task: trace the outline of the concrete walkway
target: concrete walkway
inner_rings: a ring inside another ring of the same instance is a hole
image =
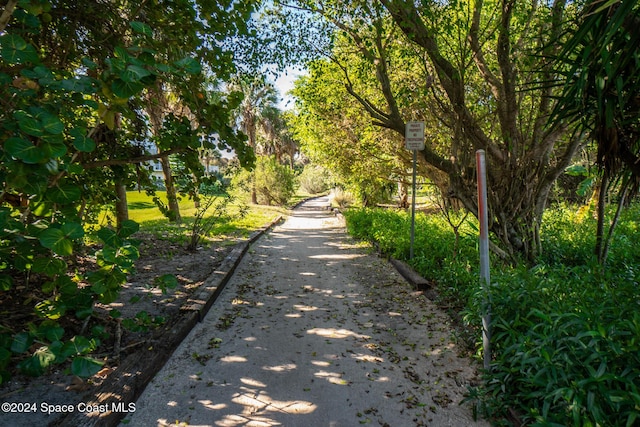
[[[338,426],[446,426],[489,425],[472,420],[470,407],[459,404],[475,372],[469,360],[457,357],[447,317],[425,298],[413,291],[388,263],[349,239],[340,220],[327,211],[328,198],[319,198],[305,203],[283,224],[258,240],[247,253],[224,290],[203,321],[194,328],[136,402],[136,411],[125,418],[122,425],[133,426]]]

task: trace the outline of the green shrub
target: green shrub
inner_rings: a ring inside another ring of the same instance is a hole
[[[255,172],[255,185],[258,197],[259,204],[284,206],[295,193],[296,187],[295,174],[293,170],[288,167],[277,162],[274,156],[262,157],[258,159]]]
[[[354,203],[354,198],[351,193],[340,188],[334,188],[332,191],[332,203],[337,205],[338,207],[342,209],[346,208],[350,206]]]
[[[636,244],[638,207],[626,211],[614,237],[607,269],[603,270],[594,260],[594,219],[591,213],[559,205],[545,213],[542,231],[544,253],[535,266],[521,265],[514,267],[493,262],[491,274],[492,340],[492,365],[481,388],[471,390],[470,400],[475,400],[484,415],[502,424],[507,414],[516,414],[526,425],[547,426],[630,426],[640,423],[640,289],[640,247]],[[477,226],[470,219],[462,225],[457,250],[454,232],[442,217],[418,214],[416,218],[415,256],[410,262],[422,276],[436,283],[441,301],[456,309],[475,335],[477,349],[481,348],[480,320],[485,296],[480,285],[477,248]],[[383,253],[402,259],[408,257],[410,220],[406,212],[377,209],[353,209],[345,212],[348,231],[357,238],[376,242]]]
[[[231,187],[233,187],[232,195],[242,201],[249,201],[251,192],[255,189],[256,195],[257,203],[263,205],[272,205],[285,206],[290,199],[294,196],[296,189],[296,181],[295,172],[288,167],[277,162],[274,156],[259,156],[256,161],[255,171],[248,171],[243,169],[234,175],[231,181]]]
[[[314,165],[307,165],[297,179],[299,185],[302,190],[312,195],[326,192],[331,186],[331,178],[328,172],[322,167]]]
[[[485,403],[488,414],[504,414],[509,409],[518,413],[528,425],[634,425],[640,405],[640,314],[637,310],[637,303],[628,304],[638,298],[638,292],[635,284],[619,282],[615,276],[604,277],[592,268],[581,266],[572,268],[549,270],[520,270],[509,275],[503,273],[492,293],[493,336],[492,340],[494,357],[491,373],[487,375]]]

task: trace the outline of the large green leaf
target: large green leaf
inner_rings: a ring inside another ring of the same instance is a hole
[[[11,64],[20,64],[30,62],[37,63],[39,58],[38,57],[37,52],[33,46],[29,44],[21,37],[15,34],[6,34],[1,36],[0,37],[0,55],[5,62]]]
[[[72,374],[84,378],[88,378],[94,375],[102,369],[103,362],[92,358],[86,357],[76,357],[72,362],[71,366],[71,370]]]
[[[31,142],[21,138],[11,137],[4,143],[4,149],[12,156],[21,160],[26,163],[33,164],[39,163],[45,159],[45,153],[41,148],[36,146]]]
[[[127,244],[120,248],[120,252],[122,256],[127,258],[128,259],[132,260],[136,260],[139,258],[140,254],[139,250],[137,246],[132,244]]]
[[[56,323],[51,323],[53,324],[49,324],[41,326],[40,330],[48,341],[53,342],[61,340],[64,334],[64,329]]]
[[[59,118],[51,114],[47,113],[43,113],[39,118],[42,124],[42,128],[48,133],[57,135],[62,133],[64,130],[64,125]]]
[[[76,239],[81,238],[84,234],[84,230],[80,224],[71,222],[72,223],[66,223],[60,228],[51,227],[40,233],[39,238],[41,245],[51,250],[57,254],[65,256],[73,254],[73,243],[72,239]]]
[[[5,34],[0,37],[0,46],[4,49],[8,49],[10,48],[19,51],[26,49],[27,45],[28,45],[26,41],[20,36],[15,34]]]
[[[117,257],[118,248],[113,247],[109,246],[105,246],[99,253],[100,253],[102,257],[107,263],[114,264],[116,263]],[[97,293],[101,293],[103,292],[99,292]]]
[[[100,295],[99,300],[101,303],[105,304],[109,304],[113,302],[118,298],[119,294],[119,289],[114,289],[110,288],[102,294]]]
[[[29,135],[39,137],[44,134],[44,130],[41,122],[35,118],[25,114],[20,115],[15,115],[19,117],[18,122],[19,128],[24,132]]]
[[[58,361],[62,361],[76,354],[75,353],[73,347],[70,343],[64,343],[64,344],[60,341],[55,341],[50,344],[50,349],[56,356]]]
[[[130,236],[138,231],[140,227],[139,224],[132,220],[127,220],[123,221],[117,234],[121,237],[125,238]]]
[[[108,228],[104,227],[97,232],[97,236],[107,245],[113,247],[117,247],[121,246],[123,242],[121,237],[114,231]]]
[[[38,349],[34,354],[34,355],[20,362],[18,366],[21,371],[26,374],[32,376],[39,376],[43,375],[48,367],[56,360],[56,356],[54,354],[48,347],[45,346]]]
[[[114,263],[124,271],[128,271],[134,266],[136,257],[135,257],[126,256],[131,254],[130,250],[126,255],[122,253],[124,251],[119,251],[118,255]]]
[[[96,295],[101,295],[105,293],[107,291],[106,280],[101,280],[92,284],[91,289]]]
[[[22,353],[28,350],[33,342],[33,338],[28,332],[22,332],[15,335],[11,345],[11,351],[15,353]]]
[[[63,224],[61,228],[65,235],[72,239],[76,239],[80,238],[84,236],[84,229],[80,223],[72,222],[68,222]]]
[[[96,145],[94,140],[86,136],[86,130],[82,129],[75,128],[70,131],[70,133],[74,138],[73,144],[75,148],[79,151],[86,152],[91,152],[95,150]]]
[[[107,285],[106,278],[107,273],[102,270],[97,270],[99,271],[94,271],[87,273],[86,277],[88,281],[92,284],[91,288],[93,292],[99,294],[103,292],[107,289]]]
[[[59,301],[53,301],[49,299],[48,300],[44,300],[35,305],[35,309],[34,312],[40,316],[45,317],[52,320],[57,320],[61,318],[66,312],[67,308],[65,304],[61,304]]]
[[[189,57],[187,57],[175,62],[175,65],[181,68],[185,71],[190,74],[199,74],[202,69],[201,63],[196,59]]]
[[[115,96],[127,99],[134,96],[144,89],[144,85],[136,82],[128,82],[123,79],[115,79],[111,86],[111,88]]]
[[[137,33],[150,37],[153,35],[153,31],[151,27],[148,25],[142,22],[136,21],[134,21],[130,23],[131,28]]]
[[[32,267],[32,271],[38,273],[43,273],[52,276],[66,273],[67,264],[63,260],[55,258],[49,257],[44,258],[39,258],[35,259]]]
[[[90,352],[95,349],[95,340],[90,340],[83,336],[79,335],[73,337],[69,343],[74,350],[75,354],[85,354]]]
[[[121,79],[126,82],[131,83],[136,83],[141,81],[145,77],[149,76],[151,73],[146,69],[142,67],[135,65],[128,65],[124,73],[121,74]]]
[[[55,228],[48,228],[40,234],[39,239],[41,245],[51,250],[58,255],[67,256],[73,254],[73,243],[65,234],[62,230]]]
[[[47,192],[48,199],[56,203],[66,204],[71,203],[81,198],[81,189],[77,185],[71,184],[64,184],[54,187],[50,188]]]
[[[51,158],[59,158],[63,156],[67,153],[67,147],[64,142],[63,138],[58,138],[59,135],[55,135],[54,137],[50,137],[44,136],[43,139],[44,143],[42,144],[42,148],[44,152],[46,157]]]
[[[62,275],[56,279],[54,283],[57,287],[62,295],[73,296],[77,294],[78,290],[77,283],[73,281],[70,277],[66,275]]]

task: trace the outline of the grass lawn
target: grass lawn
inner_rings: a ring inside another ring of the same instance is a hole
[[[140,224],[140,230],[161,237],[179,242],[187,242],[192,229],[196,210],[193,201],[183,197],[179,202],[182,223],[178,224],[171,222],[165,218],[150,196],[143,192],[129,191],[127,195],[129,214],[129,218]],[[252,232],[269,223],[280,215],[287,215],[288,208],[271,206],[251,205],[246,206],[247,210],[244,216],[240,216],[241,204],[234,203],[230,205],[227,211],[228,215],[217,220],[208,237],[208,241],[232,240],[245,237]],[[113,212],[104,212],[100,218],[100,223],[113,222],[114,218]],[[166,192],[157,191],[157,196],[166,203]],[[306,195],[298,195],[292,203],[304,198]],[[213,209],[205,216],[211,217]]]

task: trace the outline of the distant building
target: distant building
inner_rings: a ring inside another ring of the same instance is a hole
[[[220,156],[220,153],[216,150],[206,152],[206,150],[199,150],[200,154],[200,161],[205,170],[205,174],[212,174],[220,172],[221,168],[227,165],[229,159]],[[152,180],[157,181],[159,186],[164,186],[164,175],[161,163],[159,159],[147,161],[146,164],[151,172]],[[157,147],[152,143],[148,141],[141,142],[138,142],[148,153],[153,155],[158,153]]]

